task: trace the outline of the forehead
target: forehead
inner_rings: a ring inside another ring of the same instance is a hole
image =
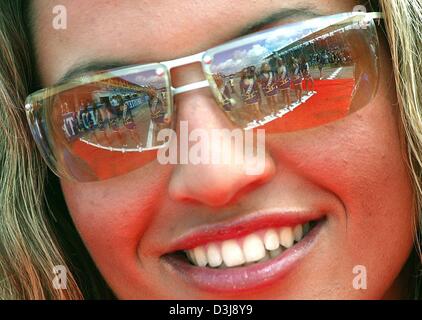
[[[355,1],[333,0],[281,0],[277,1],[267,0],[215,0],[209,1],[187,0],[157,0],[151,1],[121,0],[117,1],[95,0],[39,0],[33,2],[34,31],[37,61],[41,79],[45,85],[51,85],[67,72],[71,66],[96,60],[125,61],[129,64],[169,60],[182,56],[196,53],[235,37],[247,30],[253,31],[256,23],[276,13],[280,13],[280,24],[294,20],[307,18],[300,13],[308,10],[320,15],[325,15],[352,10]],[[52,10],[59,5],[66,7],[67,25],[66,30],[53,28],[53,20],[57,15]]]

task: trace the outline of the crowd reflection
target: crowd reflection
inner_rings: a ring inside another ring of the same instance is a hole
[[[236,54],[242,53],[241,50],[232,54],[221,54],[222,58],[217,60],[213,76],[223,108],[236,123],[242,122],[246,125],[252,123],[259,124],[259,121],[266,117],[277,117],[291,111],[299,105],[304,103],[311,96],[317,93],[315,81],[339,78],[353,78],[356,62],[353,58],[351,45],[344,34],[345,30],[341,29],[315,34],[315,38],[305,37],[281,49],[265,54],[253,64],[227,68],[217,66],[229,65],[231,61],[236,61]],[[345,69],[341,74],[334,72],[340,68]],[[335,77],[329,77],[334,73]]]
[[[263,119],[282,117],[318,93],[322,80],[342,79],[357,79],[356,71],[360,67],[352,48],[352,41],[348,41],[345,29],[339,28],[306,36],[280,49],[273,51],[266,51],[252,63],[243,63],[243,59],[235,59],[236,54],[242,54],[242,50],[231,53],[224,52],[216,65],[216,69],[210,72],[214,81],[217,100],[233,121],[246,127],[261,124]],[[159,86],[151,85],[153,77],[146,71],[143,77],[145,85],[138,84],[119,78],[106,84],[97,83],[95,88],[85,86],[87,93],[75,91],[60,97],[61,115],[63,122],[63,131],[68,142],[79,139],[105,147],[113,146],[143,148],[153,146],[159,130],[170,126],[171,113],[167,95],[166,83],[161,82]],[[222,67],[233,61],[242,61],[227,69]],[[264,48],[259,44],[251,44],[250,48]],[[344,69],[340,74],[339,69]],[[162,74],[154,74],[158,77]]]
[[[154,137],[148,137],[151,133],[169,125],[170,117],[165,88],[139,87],[134,91],[115,87],[111,90],[95,90],[88,95],[75,91],[61,96],[59,100],[63,122],[62,128],[66,139],[69,142],[80,140],[103,147],[130,147],[137,148],[148,147],[154,143]],[[79,103],[73,102],[79,98]],[[152,141],[147,142],[148,138]]]

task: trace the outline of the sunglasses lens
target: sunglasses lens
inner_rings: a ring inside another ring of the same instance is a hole
[[[271,29],[249,37],[221,46],[206,53],[203,64],[205,72],[217,101],[233,122],[245,128],[264,126],[267,132],[286,132],[300,130],[326,124],[344,117],[368,104],[375,94],[378,80],[378,39],[374,23],[364,21],[364,16],[350,16],[334,22],[326,18],[299,23],[283,28]]]
[[[138,168],[154,158],[154,151],[162,146],[167,142],[158,140],[158,131],[172,126],[172,107],[168,73],[163,65],[150,65],[146,67],[121,69],[100,74],[71,83],[68,88],[57,89],[58,93],[47,91],[38,99],[34,98],[30,102],[34,107],[34,121],[41,137],[47,137],[47,149],[51,150],[49,162],[53,162],[54,169],[62,176],[69,176],[79,181],[94,181],[106,179],[127,173]]]

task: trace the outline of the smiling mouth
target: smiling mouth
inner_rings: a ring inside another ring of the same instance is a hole
[[[305,258],[313,247],[327,220],[327,213],[315,211],[292,212],[275,210],[259,211],[232,222],[207,225],[176,240],[166,254],[161,257],[164,265],[170,273],[187,283],[201,290],[217,293],[251,292],[250,290],[260,289],[277,282],[297,266],[299,262]]]
[[[214,241],[193,248],[189,250],[181,250],[173,253],[181,258],[187,260],[192,266],[211,268],[230,268],[246,266],[267,261],[276,258],[289,249],[293,247],[303,239],[316,225],[318,221],[311,221],[306,223],[293,226],[286,226],[275,228],[274,227],[262,229],[239,238],[228,239],[223,241]]]

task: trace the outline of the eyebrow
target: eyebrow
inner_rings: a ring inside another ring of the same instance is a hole
[[[291,8],[286,9],[286,8],[269,15],[244,27],[233,39],[241,37],[257,31],[267,26],[277,22],[282,22],[283,20],[300,17],[309,18],[319,17],[323,15],[315,11],[309,7],[302,7],[293,9]],[[106,61],[108,60],[98,61],[94,60],[94,61],[85,62],[77,64],[69,68],[68,71],[54,84],[57,85],[62,84],[70,80],[86,74],[122,67],[133,65],[133,62],[118,60]]]
[[[267,16],[243,28],[239,35],[237,37],[245,36],[246,35],[257,31],[263,28],[268,25],[278,22],[282,22],[283,20],[302,17],[305,18],[313,18],[322,16],[322,14],[314,10],[309,7],[302,7],[293,9],[291,8],[281,10]]]
[[[59,85],[64,83],[70,80],[90,73],[102,71],[130,65],[134,64],[126,61],[121,61],[114,60],[110,61],[92,61],[75,65],[68,70],[54,85]]]

